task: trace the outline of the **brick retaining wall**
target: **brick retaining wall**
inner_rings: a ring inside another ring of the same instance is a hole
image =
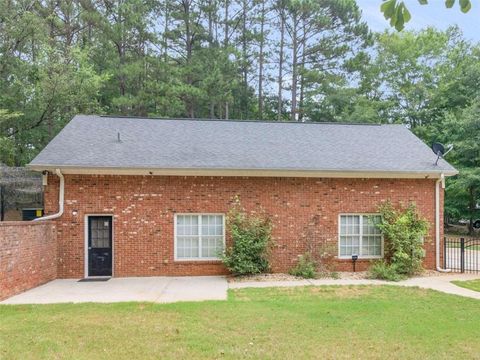
[[[54,222],[43,221],[37,222],[6,221],[8,222],[0,222],[0,300],[4,299],[52,280],[56,278],[57,274],[57,255],[56,226]]]

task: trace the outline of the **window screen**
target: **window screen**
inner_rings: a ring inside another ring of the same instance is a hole
[[[176,259],[217,259],[219,254],[224,250],[224,215],[197,214],[193,215],[176,215]]]
[[[381,232],[376,225],[380,222],[381,218],[380,215],[340,215],[340,240],[339,244],[340,248],[340,257],[350,257],[355,254],[359,255],[361,257],[382,257],[382,251],[383,237]]]

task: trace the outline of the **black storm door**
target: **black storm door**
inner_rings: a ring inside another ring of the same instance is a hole
[[[112,276],[112,217],[108,216],[88,216],[88,276]]]

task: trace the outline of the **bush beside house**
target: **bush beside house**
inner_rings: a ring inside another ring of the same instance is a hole
[[[268,258],[271,241],[272,223],[269,217],[265,215],[247,214],[241,207],[240,203],[237,198],[236,202],[230,211],[227,218],[227,225],[232,238],[232,245],[226,248],[225,252],[221,257],[223,262],[230,272],[235,275],[250,275],[264,273],[269,270],[269,262]]]
[[[395,209],[389,201],[378,208],[381,214],[381,223],[376,226],[383,232],[385,239],[385,259],[374,264],[370,269],[370,274],[372,278],[382,279],[394,281],[398,281],[402,279],[416,274],[422,271],[422,265],[425,254],[423,244],[423,240],[428,230],[428,222],[419,216],[415,204],[411,203],[404,209]]]
[[[300,256],[298,262],[289,272],[291,275],[304,278],[317,278],[317,264],[309,253]]]

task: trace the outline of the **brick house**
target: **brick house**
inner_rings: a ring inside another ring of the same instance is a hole
[[[371,260],[383,257],[384,239],[373,224],[379,204],[388,200],[397,205],[415,202],[420,212],[431,224],[425,243],[425,267],[432,269],[439,268],[440,256],[439,248],[443,230],[443,185],[445,177],[458,172],[441,158],[436,165],[436,155],[403,125],[372,125],[203,120],[149,119],[101,116],[76,116],[27,167],[44,173],[45,196],[44,203],[47,218],[56,220],[57,240],[58,278],[102,276],[214,275],[227,272],[216,256],[230,240],[224,219],[237,195],[247,211],[264,211],[273,219],[274,247],[271,256],[272,272],[285,272],[295,265],[299,256],[309,249],[329,255],[332,267],[338,270],[351,270],[353,254],[358,254],[357,268],[365,269]]]

